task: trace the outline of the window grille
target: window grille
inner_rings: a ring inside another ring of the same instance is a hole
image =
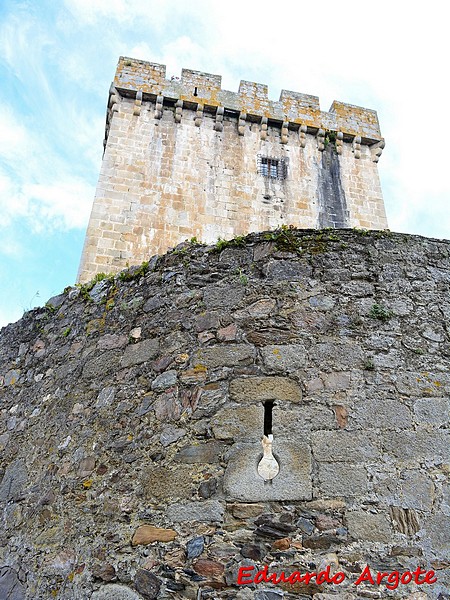
[[[258,172],[263,176],[268,178],[281,180],[286,179],[287,175],[287,168],[288,158],[283,158],[265,157],[258,154]]]

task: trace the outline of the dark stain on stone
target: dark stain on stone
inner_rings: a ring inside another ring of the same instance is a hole
[[[343,228],[348,227],[348,214],[344,190],[341,182],[339,157],[333,144],[330,142],[322,153],[322,163],[319,169],[318,194],[319,208],[319,224],[320,228],[330,227],[337,228]]]

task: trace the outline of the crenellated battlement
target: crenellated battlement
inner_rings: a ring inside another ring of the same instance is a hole
[[[221,89],[221,76],[188,69],[182,69],[181,78],[175,77],[166,80],[166,69],[165,65],[124,57],[120,57],[114,79],[112,92],[117,91],[120,95],[144,101],[182,102],[183,108],[214,110],[219,108],[236,113],[236,117],[245,114],[245,120],[260,121],[264,118],[280,125],[286,123],[289,128],[297,129],[304,125],[311,133],[321,129],[342,133],[346,137],[359,137],[361,144],[372,145],[383,140],[380,130],[376,111],[340,102],[334,101],[328,112],[320,110],[319,97],[282,89],[278,102],[268,99],[268,85],[242,80],[237,93]]]

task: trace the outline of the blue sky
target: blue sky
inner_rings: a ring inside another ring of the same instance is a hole
[[[119,55],[167,64],[167,76],[180,75],[182,66],[222,75],[223,88],[237,91],[240,78],[269,84],[269,97],[277,99],[282,88],[320,96],[321,110],[327,110],[334,99],[377,110],[386,145],[379,166],[390,229],[440,238],[450,238],[449,177],[445,150],[450,92],[447,81],[448,41],[444,1],[432,0],[426,5],[413,1],[407,3],[382,0],[373,3],[349,0],[316,2],[297,0],[275,4],[266,0],[225,2],[169,0],[47,0],[23,1],[1,0],[0,13],[0,326],[20,318],[25,310],[42,303],[74,282],[101,162],[106,100]]]

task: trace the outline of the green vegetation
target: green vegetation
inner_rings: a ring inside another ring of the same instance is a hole
[[[231,240],[226,240],[219,238],[215,246],[211,251],[214,252],[220,252],[226,248],[231,247],[244,247],[246,244],[246,236],[238,236]]]
[[[269,233],[265,235],[265,240],[274,241],[276,245],[276,249],[280,251],[292,252],[300,255],[307,252],[311,254],[324,253],[327,249],[327,243],[333,241],[339,241],[339,237],[331,233],[332,229],[328,228],[327,229],[319,230],[315,233],[301,236],[297,235],[298,231],[294,226],[283,225],[281,228]]]
[[[392,232],[388,229],[382,230],[376,230],[354,227],[352,230],[360,235],[364,237],[370,236],[376,239],[378,239],[391,236]]]
[[[324,143],[325,149],[330,144],[336,145],[337,136],[337,132],[333,131],[327,130],[325,134]]]
[[[376,370],[375,369],[375,365],[372,359],[373,358],[369,358],[365,361],[364,365],[364,369],[370,371]]]
[[[375,303],[371,308],[369,315],[371,318],[385,321],[390,319],[393,315],[393,312],[386,308],[381,305]]]
[[[90,281],[84,284],[79,283],[74,286],[80,290],[80,296],[87,301],[93,301],[89,293],[97,283],[101,281],[106,280],[112,281],[114,278],[114,274],[107,274],[102,272],[97,274],[96,274],[94,278]]]
[[[247,275],[244,274],[241,268],[240,267],[237,271],[237,274],[239,278],[240,283],[243,285],[247,285],[248,283],[248,279]]]
[[[130,281],[139,279],[144,276],[145,276],[148,271],[149,267],[149,261],[144,261],[139,267],[133,268],[119,272],[118,279],[121,281]]]
[[[353,230],[356,233],[360,234],[360,235],[365,237],[370,235],[370,231],[367,229],[360,228],[354,227]]]

